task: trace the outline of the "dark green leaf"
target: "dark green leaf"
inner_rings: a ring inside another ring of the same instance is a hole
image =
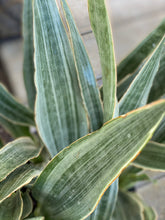
[[[25,86],[27,93],[28,101],[29,105],[32,110],[34,109],[34,107],[36,92],[34,81],[34,65],[33,56],[34,52],[33,43],[33,19],[32,4],[32,0],[24,0],[23,9],[23,29],[24,47],[24,61],[23,66],[24,80]]]
[[[164,117],[158,128],[156,130],[152,138],[152,140],[157,142],[161,143],[165,142],[165,117]]]
[[[1,83],[0,85],[0,115],[6,119],[13,122],[13,123],[23,125],[34,125],[33,115],[32,111],[21,104],[16,100],[14,98],[6,89]]]
[[[146,37],[131,53],[120,63],[117,69],[118,75],[118,81],[119,81],[125,77],[126,75],[134,72],[145,58],[152,52],[159,42],[164,35],[165,31],[165,19],[164,19],[159,26]]]
[[[147,62],[146,62],[142,68],[129,87],[126,93],[124,94],[119,103],[119,106],[120,114],[124,114],[132,110],[145,105],[147,102],[149,93],[152,86],[153,81],[158,70],[162,51],[164,47],[165,37],[163,37],[163,38],[159,44],[151,55]]]
[[[26,193],[22,193],[23,206],[23,210],[22,214],[21,219],[23,219],[28,216],[30,216],[28,215],[32,212],[33,208],[33,202],[30,196],[28,191],[24,192]]]
[[[16,193],[11,194],[9,198],[8,198],[4,201],[1,203],[0,204],[0,219],[3,220],[19,220],[21,217],[22,213],[23,205],[20,193],[18,190]]]
[[[16,138],[23,136],[31,136],[30,131],[29,133],[29,129],[28,127],[15,124],[10,121],[7,120],[1,116],[0,117],[0,125],[2,125],[8,133],[12,136]]]
[[[154,142],[149,142],[146,146],[142,151],[140,154],[133,163],[135,165],[144,169],[144,168],[159,171],[165,171],[165,144],[161,144]]]

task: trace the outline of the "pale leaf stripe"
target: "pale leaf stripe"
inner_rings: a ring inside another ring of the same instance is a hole
[[[105,122],[113,118],[115,109],[116,97],[116,87],[117,77],[115,59],[113,42],[110,22],[105,2],[105,0],[88,0],[88,4],[89,16],[91,24],[97,43],[99,51],[100,58],[102,70],[103,88],[103,92],[104,114],[104,122]]]
[[[121,172],[137,155],[142,149],[148,141],[164,116],[165,106],[165,101],[160,101],[150,105],[146,106],[142,108],[115,119],[107,123],[98,131],[84,137],[78,140],[58,154],[48,165],[39,177],[34,185],[33,196],[40,202],[43,216],[53,219],[81,219],[87,217],[95,208],[99,200],[104,192],[113,181],[118,177]]]
[[[165,37],[163,37],[161,41],[148,60],[135,78],[132,82],[128,89],[121,99],[119,103],[119,108],[120,114],[124,114],[132,110],[145,105],[147,102],[149,93],[153,82],[159,67],[159,64],[161,56],[162,51],[164,47]]]
[[[6,119],[16,124],[25,125],[34,125],[33,113],[32,111],[21,104],[10,94],[4,86],[0,83],[0,115]]]
[[[41,150],[41,148],[35,146],[33,141],[29,138],[27,138],[23,137],[23,138],[16,139],[16,140],[9,143],[2,148],[0,150],[0,168],[1,166],[0,173],[0,181],[1,181],[5,178],[13,171],[18,167],[24,164],[31,159],[37,157],[39,154]]]
[[[72,51],[62,22],[58,11],[56,10],[57,6],[55,0],[34,0],[34,34],[35,56],[35,66],[36,70],[35,77],[35,81],[37,89],[37,95],[35,113],[36,111],[36,121],[40,135],[51,154],[53,156],[78,138],[88,133],[87,120],[86,114],[83,103],[80,90],[78,83],[77,74],[74,62]]]
[[[80,85],[82,90],[82,94],[84,98],[87,109],[88,112],[91,125],[91,130],[94,131],[98,129],[102,126],[103,122],[103,115],[101,102],[98,89],[96,84],[96,80],[93,71],[89,58],[82,40],[77,28],[75,24],[71,13],[67,4],[65,0],[61,0],[65,16],[69,29],[70,38],[73,51],[78,74],[79,78]]]
[[[149,169],[157,171],[164,171],[165,173],[165,144],[160,144],[156,142],[150,141],[142,151],[140,154],[133,163],[136,166],[140,167],[144,169]]]
[[[1,182],[0,183],[0,202],[1,202],[11,195],[11,193],[12,193],[29,183],[31,182],[31,180],[39,175],[41,171],[37,169],[30,164],[26,164],[18,168],[8,176],[7,177],[6,179]]]

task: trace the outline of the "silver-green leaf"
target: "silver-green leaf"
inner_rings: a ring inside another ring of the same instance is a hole
[[[120,117],[114,119],[107,123],[99,130],[78,140],[62,151],[51,161],[39,177],[34,185],[33,194],[36,200],[38,200],[41,205],[42,214],[50,219],[81,219],[87,217],[90,213],[94,211],[99,200],[105,191],[119,175],[124,168],[133,160],[142,149],[148,141],[164,116],[165,110],[165,101],[160,101],[153,104],[149,105]]]
[[[34,36],[35,58],[35,67],[36,71],[35,75],[35,79],[37,90],[36,109],[35,107],[36,121],[39,133],[42,139],[52,156],[77,139],[88,133],[87,115],[84,107],[78,82],[77,73],[71,47],[66,32],[57,8],[56,1],[54,0],[34,0]]]

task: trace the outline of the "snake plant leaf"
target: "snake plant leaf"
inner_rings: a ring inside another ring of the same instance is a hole
[[[11,122],[7,120],[1,116],[0,117],[0,125],[12,136],[16,138],[23,136],[31,136],[30,132],[29,131],[29,127],[25,126],[18,125]]]
[[[19,220],[21,217],[22,213],[23,205],[20,192],[18,191],[15,193],[11,194],[9,198],[8,198],[4,201],[1,203],[0,204],[0,219],[3,220]]]
[[[120,189],[125,190],[127,190],[135,186],[136,183],[140,181],[148,181],[151,179],[146,175],[148,174],[144,174],[144,173],[142,174],[138,174],[140,175],[134,174],[130,174],[125,178],[121,178],[120,176],[120,183],[119,185]]]
[[[3,141],[2,140],[0,136],[0,147],[1,149],[4,145]]]
[[[46,219],[42,216],[39,217],[27,218],[24,220],[44,220]]]
[[[112,220],[144,220],[143,213],[143,206],[136,200],[131,196],[131,193],[127,193],[122,191],[119,191],[119,194],[116,206],[116,208],[113,215]]]
[[[133,163],[136,166],[140,167],[144,169],[148,169],[158,171],[165,171],[165,144],[161,144],[151,141],[150,141],[142,151],[140,154]]]
[[[33,112],[29,109],[24,106],[14,99],[14,98],[0,82],[0,115],[10,121],[16,124],[25,125],[34,125]]]
[[[146,220],[157,220],[157,215],[152,207],[147,206],[144,202],[139,196],[139,195],[135,193],[131,193],[130,195],[133,199],[137,201],[143,209],[143,219]]]
[[[163,95],[165,94],[165,85],[164,87],[165,81],[165,49],[164,49],[161,59],[160,63],[160,67],[158,72],[156,76],[150,92],[148,100],[148,103],[152,102],[158,99]]]
[[[113,182],[106,192],[104,194],[96,209],[95,210],[86,220],[101,220],[99,219],[105,220],[109,220],[111,217],[115,209],[118,193],[118,178],[117,180]]]
[[[160,41],[163,36],[164,36],[165,30],[165,19],[163,19],[163,20],[158,27],[147,36],[131,53],[119,64],[117,69],[118,75],[118,81],[122,80],[126,75],[134,72],[145,58],[151,53]]]
[[[23,193],[22,194],[23,206],[23,210],[21,218],[22,219],[26,218],[31,213],[33,209],[33,202],[30,196],[28,191],[27,191]]]
[[[36,157],[40,154],[41,148],[35,146],[33,142],[30,138],[23,137],[23,138],[16,139],[16,140],[9,143],[2,148],[0,150],[0,165],[1,169],[0,172],[0,181],[1,181],[5,178],[13,171],[18,167],[24,164],[31,159],[32,159]]]
[[[115,208],[118,195],[118,185],[119,179],[117,178],[105,192],[101,199],[100,199],[99,203],[94,211],[87,219],[88,220],[99,220],[101,218],[103,220],[109,220],[112,215]],[[115,111],[114,118],[119,116],[119,114],[118,101],[117,104],[115,108]]]
[[[66,32],[59,13],[57,10],[57,6],[55,0],[34,0],[34,35],[35,57],[35,66],[36,70],[35,79],[37,89],[36,110],[35,108],[36,116],[36,121],[39,133],[42,139],[52,156],[77,139],[88,133],[87,117],[80,91],[73,55]]]
[[[152,102],[158,99],[164,94],[165,94],[165,88],[164,84],[165,80],[165,73],[164,75],[165,69],[165,50],[164,48],[162,55],[161,54],[160,66],[158,71],[153,82],[152,87],[150,91],[148,99],[148,103]],[[138,73],[139,71],[143,66],[145,62],[143,61],[141,65],[139,67],[133,74],[129,74],[118,84],[117,91],[117,96],[120,101],[121,96],[122,97],[129,87],[131,83],[134,79]]]
[[[165,117],[164,117],[158,128],[156,130],[152,138],[152,140],[157,142],[161,143],[165,142]]]
[[[144,211],[143,212],[144,216],[144,220],[157,220],[157,214],[156,214],[154,209],[153,208],[148,206],[144,206]]]
[[[163,37],[159,44],[154,51],[147,62],[145,64],[133,81],[125,94],[124,94],[119,103],[119,106],[120,114],[124,114],[132,110],[142,106],[146,104],[150,90],[152,86],[153,81],[158,70],[162,51],[164,47],[165,37]]]
[[[26,164],[18,168],[14,171],[8,176],[7,175],[6,179],[1,182],[0,183],[0,202],[1,202],[6,199],[6,198],[10,196],[10,194],[14,192],[27,184],[31,182],[31,180],[39,175],[41,171],[37,169],[33,166],[30,164]]]
[[[29,106],[33,111],[34,107],[35,99],[36,95],[36,91],[34,81],[34,65],[33,56],[34,52],[33,43],[33,15],[32,4],[32,0],[24,0],[23,3],[23,30],[24,48],[24,54],[23,71],[25,87],[26,88]]]
[[[102,126],[103,122],[103,113],[102,106],[99,94],[99,91],[96,84],[96,80],[94,74],[89,58],[82,40],[80,36],[79,32],[76,26],[69,8],[65,0],[61,0],[66,20],[69,27],[69,31],[70,35],[71,43],[73,49],[74,57],[77,69],[80,85],[81,85],[82,93],[88,113],[91,126],[91,130],[94,131],[98,129]]]
[[[104,115],[104,122],[105,122],[113,118],[115,108],[116,98],[116,87],[117,77],[115,60],[114,49],[113,41],[112,36],[110,22],[108,14],[106,7],[105,0],[88,0],[88,4],[89,16],[92,28],[97,42],[100,58],[102,70],[103,90]]]
[[[59,153],[47,166],[37,180],[33,189],[33,196],[41,205],[42,214],[49,219],[81,219],[87,217],[93,211],[104,192],[119,175],[124,168],[136,157],[151,137],[162,119],[165,111],[165,101],[162,100],[151,105],[149,105],[114,119],[108,122],[99,130],[76,141]]]

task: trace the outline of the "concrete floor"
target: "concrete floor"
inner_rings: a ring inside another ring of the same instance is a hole
[[[165,0],[130,0],[108,0],[107,3],[112,24],[115,47],[116,59],[118,63],[150,32],[158,25],[165,16]],[[6,69],[14,86],[14,90],[15,94],[22,102],[26,103],[26,97],[24,88],[23,84],[22,71],[22,40],[18,40],[5,43],[0,46],[0,54],[4,63],[6,64]],[[87,7],[87,0],[68,0],[69,5],[71,9],[76,22],[85,44],[95,71],[97,79],[101,76],[101,71],[97,47],[96,42],[92,33],[89,21]],[[157,179],[158,179],[156,184],[152,184],[142,185],[138,188],[138,192],[144,199],[148,204],[153,206],[157,211],[159,215],[159,220],[165,220],[165,179],[164,175],[158,175],[154,173],[149,174]]]

